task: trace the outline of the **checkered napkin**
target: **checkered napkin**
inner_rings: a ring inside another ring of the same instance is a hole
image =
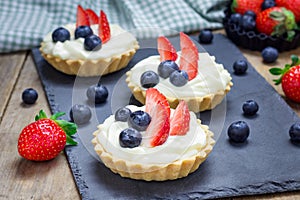
[[[26,50],[39,45],[45,35],[49,32],[62,25],[76,21],[77,4],[81,4],[83,8],[90,8],[96,11],[104,10],[110,23],[116,23],[125,29],[129,30],[139,39],[155,37],[159,34],[170,35],[177,33],[180,31],[189,32],[196,31],[207,28],[213,29],[222,27],[221,21],[223,16],[223,10],[229,0],[66,0],[0,0],[0,21],[1,25],[0,32],[0,53]]]

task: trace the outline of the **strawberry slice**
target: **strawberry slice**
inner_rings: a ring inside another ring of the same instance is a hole
[[[95,12],[91,9],[86,9],[85,11],[87,14],[89,18],[89,21],[91,25],[94,24],[98,24],[99,18]]]
[[[194,48],[183,48],[181,52],[180,63],[180,67],[179,65],[180,70],[183,70],[187,72],[189,80],[191,80],[195,78],[197,76],[198,72],[198,52],[196,52],[192,49]]]
[[[81,5],[78,5],[77,10],[77,14],[76,27],[81,26],[90,26],[89,18],[88,15],[82,7]]]
[[[174,112],[173,116],[171,117],[170,124],[170,135],[184,135],[188,132],[189,128],[190,118],[190,114],[187,103],[184,101],[180,101],[177,107]]]
[[[178,58],[176,50],[169,40],[165,37],[163,36],[159,36],[157,40],[158,46],[158,51],[160,55],[160,61],[171,60],[176,62],[177,56]]]
[[[163,144],[167,139],[169,135],[170,125],[170,118],[166,108],[165,104],[160,101],[159,100],[150,111],[151,121],[147,129],[146,128],[145,137],[146,145],[152,147],[158,146]]]
[[[146,102],[145,104],[146,106],[145,110],[147,113],[151,113],[151,111],[155,106],[158,103],[156,102],[161,102],[164,106],[169,117],[170,115],[170,107],[168,102],[165,96],[159,92],[156,88],[148,88],[146,92]]]
[[[110,38],[111,36],[109,23],[107,19],[107,17],[103,10],[101,10],[100,13],[99,19],[99,23],[98,36],[101,38],[102,42],[103,43],[107,42]]]
[[[191,39],[190,38],[190,37],[182,32],[180,32],[180,44],[181,50],[187,48],[192,49],[195,53],[197,57],[197,61],[199,58],[198,53],[198,49]]]

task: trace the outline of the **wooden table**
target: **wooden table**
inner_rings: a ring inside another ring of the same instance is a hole
[[[50,110],[38,75],[30,52],[22,52],[6,54],[0,54],[0,78],[1,82],[0,93],[0,149],[1,153],[0,158],[0,167],[1,171],[0,176],[0,199],[81,199],[78,192],[65,156],[62,152],[56,159],[46,162],[32,162],[21,158],[17,151],[17,143],[19,134],[24,126],[32,122],[36,114],[40,109],[44,109],[49,116]],[[296,54],[300,56],[300,47],[298,49],[280,54],[279,58],[276,63],[270,64],[264,64],[259,52],[255,52],[247,50],[241,49],[249,61],[266,80],[271,83],[278,92],[283,95],[281,86],[275,86],[272,82],[273,76],[269,74],[268,69],[272,66],[278,66],[282,67],[286,63],[290,63],[290,54]],[[292,199],[300,199],[300,191],[283,193],[235,198],[232,199],[275,199],[279,200]],[[33,105],[25,105],[22,103],[21,96],[23,90],[30,87],[35,88],[38,92],[39,96],[38,101]],[[300,115],[300,105],[287,101],[292,108]]]

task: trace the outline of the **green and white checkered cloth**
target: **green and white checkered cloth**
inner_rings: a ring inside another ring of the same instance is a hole
[[[0,0],[0,20],[1,24],[0,33],[0,53],[26,50],[39,45],[45,35],[49,32],[62,25],[70,23],[75,23],[76,19],[77,5],[80,4],[84,8],[90,8],[96,11],[104,10],[110,23],[116,23],[135,34],[138,39],[155,37],[159,34],[170,35],[180,31],[187,32],[197,31],[208,28],[213,29],[222,27],[222,19],[224,15],[223,11],[226,5],[229,0],[66,0]]]

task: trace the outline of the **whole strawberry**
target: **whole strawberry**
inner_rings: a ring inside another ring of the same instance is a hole
[[[56,119],[66,113],[60,112],[55,114],[48,118],[42,109],[35,118],[35,122],[28,125],[23,129],[19,137],[18,142],[18,151],[20,155],[26,159],[36,161],[43,161],[50,160],[54,158],[64,149],[65,145],[76,145],[77,143],[70,137],[77,132],[77,128],[76,124],[62,120]]]
[[[287,35],[286,39],[289,41],[293,40],[293,39],[295,35],[295,30],[299,28],[298,27],[296,23],[294,14],[290,11],[282,7],[271,7],[257,14],[256,21],[256,26],[257,30],[261,33],[265,33],[267,35],[277,36],[278,37],[286,34]]]
[[[300,22],[300,0],[276,0],[276,5],[280,7],[284,7],[289,10],[290,10],[294,13],[296,21],[296,22]]]
[[[257,14],[261,11],[261,6],[264,0],[233,0],[232,5],[231,3],[231,8],[232,12],[237,13],[239,13],[243,15],[246,11],[250,10]]]
[[[296,102],[300,103],[300,61],[298,57],[294,55],[291,56],[292,62],[291,64],[286,64],[284,68],[283,69],[279,68],[273,68],[269,70],[271,74],[276,75],[280,75],[282,76],[278,79],[274,80],[275,84],[275,85],[282,84],[282,88],[284,93],[286,97]]]

